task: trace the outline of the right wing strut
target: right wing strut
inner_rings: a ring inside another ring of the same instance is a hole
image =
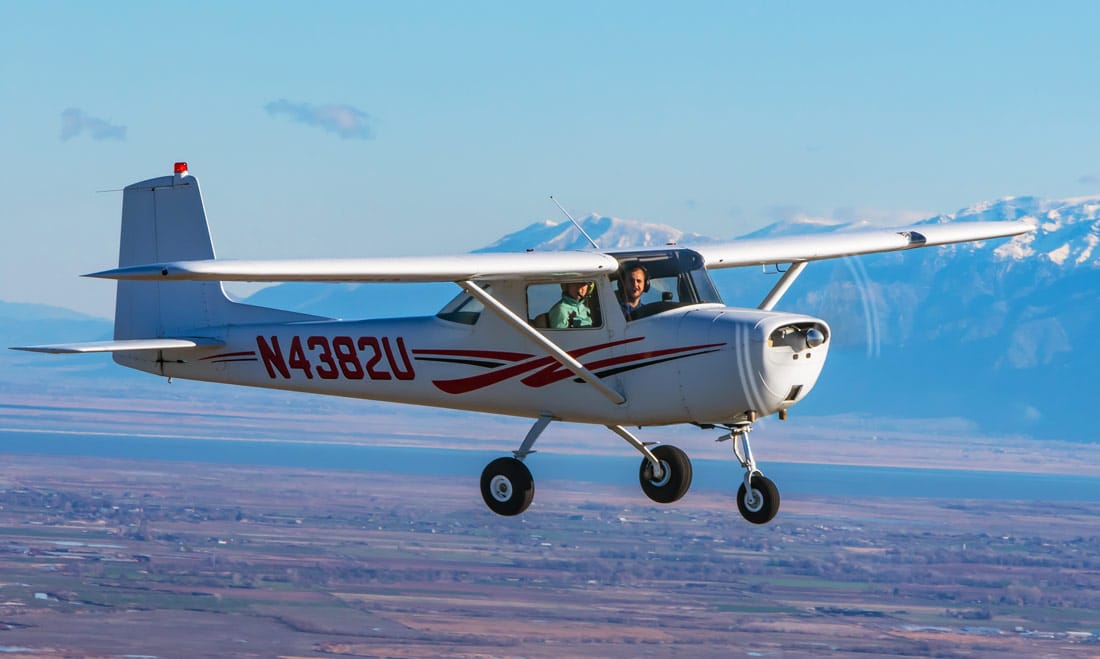
[[[466,280],[457,282],[461,287],[495,313],[508,324],[541,347],[564,367],[592,386],[616,405],[620,405],[627,401],[622,395],[610,388],[598,377],[560,347],[535,330],[525,321],[497,300],[473,281]]]

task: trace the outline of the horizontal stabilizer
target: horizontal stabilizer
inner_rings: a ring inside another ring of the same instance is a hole
[[[198,348],[206,348],[222,346],[224,342],[215,339],[203,338],[171,339],[166,337],[157,339],[134,339],[60,344],[20,347],[11,347],[15,350],[56,354],[83,353],[118,352],[149,350],[172,350]]]

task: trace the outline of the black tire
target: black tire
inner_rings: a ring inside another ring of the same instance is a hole
[[[742,516],[748,521],[754,524],[766,524],[774,518],[780,508],[780,496],[777,488],[773,482],[761,474],[752,475],[751,484],[754,499],[751,503],[747,501],[747,491],[743,481],[737,493],[737,506]]]
[[[658,481],[653,479],[653,466],[647,458],[643,458],[639,473],[639,479],[643,492],[652,500],[658,503],[672,503],[682,498],[688,490],[692,481],[692,465],[687,455],[681,450],[674,446],[668,445],[660,445],[652,449],[653,454],[660,462],[665,473],[662,479]]]
[[[533,500],[534,492],[534,483],[532,475],[524,463],[516,458],[503,457],[490,462],[483,471],[480,482],[482,495],[487,506],[494,512],[503,516],[513,516],[524,512]]]

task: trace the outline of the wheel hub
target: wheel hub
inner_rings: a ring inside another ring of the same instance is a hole
[[[658,479],[650,478],[650,483],[656,487],[662,487],[668,484],[671,478],[671,470],[668,463],[663,460],[660,461],[662,472],[662,478]],[[652,467],[650,470],[650,474],[652,474]]]
[[[745,508],[751,512],[758,512],[762,509],[764,501],[763,497],[759,491],[755,488],[751,488],[746,491],[743,501]]]
[[[496,475],[491,480],[489,489],[493,498],[501,503],[510,501],[513,495],[513,487],[510,479],[502,475]]]

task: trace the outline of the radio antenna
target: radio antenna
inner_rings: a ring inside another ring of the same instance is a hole
[[[592,238],[573,217],[551,194],[550,198],[561,211],[573,224],[595,249],[600,250],[599,246]]]

